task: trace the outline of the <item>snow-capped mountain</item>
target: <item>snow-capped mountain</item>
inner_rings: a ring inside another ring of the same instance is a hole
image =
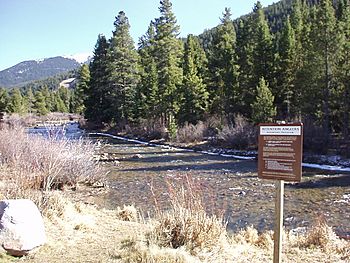
[[[81,64],[83,64],[91,60],[93,56],[93,53],[89,52],[85,52],[87,53],[81,53],[70,55],[64,55],[63,57],[65,58],[72,59],[76,61]]]
[[[81,64],[86,62],[90,60],[93,54],[90,53],[84,53],[80,54],[65,56],[60,56],[49,58],[42,59],[38,60],[32,60],[21,62],[11,67],[4,70],[0,71],[0,87],[16,87],[22,86],[27,83],[32,81],[44,79],[55,75],[73,70],[79,68]]]

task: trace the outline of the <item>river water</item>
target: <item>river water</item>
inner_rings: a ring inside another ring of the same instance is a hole
[[[273,229],[274,215],[274,203],[275,187],[273,181],[259,179],[257,175],[257,162],[253,160],[240,160],[228,157],[216,156],[168,147],[152,147],[145,145],[113,139],[99,138],[94,139],[103,140],[101,151],[117,158],[119,163],[112,162],[107,164],[109,168],[108,182],[110,189],[103,197],[99,196],[100,204],[106,208],[113,209],[124,204],[133,204],[142,210],[144,214],[154,212],[156,194],[156,206],[165,209],[169,206],[169,184],[185,182],[190,178],[194,184],[209,212],[223,212],[228,223],[228,228],[233,231],[252,225],[261,231]],[[313,169],[304,169],[301,183],[286,183],[285,188],[284,226],[288,229],[311,226],[318,219],[325,219],[339,234],[350,234],[350,174],[324,171]]]
[[[110,209],[115,209],[119,206],[134,204],[144,215],[151,214],[155,211],[155,207],[164,210],[169,207],[169,193],[169,184],[180,184],[190,179],[199,196],[202,200],[209,213],[223,213],[228,223],[228,229],[234,231],[252,225],[260,231],[273,229],[274,217],[274,203],[275,187],[273,181],[259,179],[257,175],[257,162],[253,160],[241,160],[228,157],[217,156],[168,147],[156,147],[94,135],[90,135],[89,139],[102,142],[100,152],[107,154],[115,159],[105,163],[109,171],[107,178],[108,191],[104,191],[89,197],[98,206]],[[311,226],[317,219],[322,218],[340,234],[345,235],[350,234],[350,174],[345,172],[327,171],[305,168],[303,172],[301,183],[286,183],[285,187],[284,226],[288,229]],[[83,132],[73,125],[66,132],[72,139],[81,136]]]

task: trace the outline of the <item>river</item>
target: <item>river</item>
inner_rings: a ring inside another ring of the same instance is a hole
[[[101,207],[115,210],[117,206],[133,204],[142,211],[143,215],[152,214],[155,210],[155,199],[158,208],[165,210],[169,207],[169,188],[168,183],[180,184],[190,178],[208,210],[209,213],[223,213],[228,223],[228,229],[234,231],[252,225],[260,231],[273,229],[274,215],[274,201],[275,187],[273,181],[259,179],[257,175],[257,162],[253,160],[243,160],[188,151],[184,149],[152,146],[94,135],[89,135],[90,140],[102,142],[100,151],[118,160],[104,163],[110,172],[107,177],[108,190],[90,197],[92,201]],[[342,235],[350,235],[350,174],[345,172],[326,171],[304,168],[301,183],[286,183],[285,187],[284,226],[288,229],[301,228],[311,226],[318,218],[324,218],[331,227],[338,233]],[[82,131],[74,126],[75,132],[67,131],[74,138],[73,134],[82,134]]]

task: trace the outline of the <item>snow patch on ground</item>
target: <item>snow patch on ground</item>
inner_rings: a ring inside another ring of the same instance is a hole
[[[344,194],[342,198],[342,199],[334,201],[336,203],[350,203],[350,194]]]
[[[345,172],[350,172],[350,167],[333,166],[331,165],[314,164],[308,163],[303,163],[302,166],[305,167],[310,168],[314,168],[324,170],[334,171]]]

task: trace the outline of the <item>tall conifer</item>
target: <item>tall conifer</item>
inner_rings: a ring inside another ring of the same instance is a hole
[[[182,69],[181,65],[182,61],[183,45],[181,41],[178,37],[179,33],[179,27],[175,15],[172,10],[172,3],[168,0],[162,0],[159,7],[160,17],[155,20],[156,35],[155,36],[155,60],[157,64],[158,79],[159,105],[160,115],[163,125],[170,127],[174,125],[174,119],[179,110],[180,98],[178,90],[182,83]]]
[[[182,102],[179,114],[180,123],[189,122],[195,124],[200,120],[204,120],[204,115],[207,111],[208,105],[208,94],[206,86],[204,82],[205,76],[201,70],[207,62],[204,51],[201,47],[197,38],[192,35],[188,35],[187,40],[185,44],[184,57],[183,74],[184,74],[182,90],[183,96],[183,102]]]
[[[236,34],[232,19],[231,18],[232,14],[230,8],[226,8],[221,19],[221,23],[218,27],[216,32],[213,37],[212,45],[209,54],[209,68],[211,81],[209,89],[212,104],[211,107],[211,111],[223,116],[228,116],[233,113],[236,109],[237,98],[238,94],[237,90],[238,84],[238,74],[237,70],[235,49],[236,41]]]
[[[274,62],[272,38],[268,24],[264,14],[264,11],[260,2],[258,0],[253,9],[253,13],[251,21],[251,31],[252,29],[251,37],[254,42],[252,58],[254,71],[253,70],[255,86],[260,82],[260,78],[262,77],[272,85],[274,82],[273,78],[274,74],[273,66]],[[272,91],[275,87],[271,87]]]
[[[252,105],[252,120],[256,123],[268,122],[272,122],[276,114],[276,108],[274,105],[274,97],[272,93],[269,88],[268,83],[264,80],[263,76],[259,82],[258,86],[257,87],[257,95],[255,100],[253,104]]]
[[[153,119],[157,116],[159,116],[159,112],[158,105],[159,101],[158,86],[158,81],[157,66],[155,60],[155,55],[154,51],[155,47],[155,33],[154,22],[151,22],[147,31],[145,35],[140,38],[138,51],[140,56],[140,71],[141,79],[137,88],[135,103],[135,113],[136,117],[141,118]]]
[[[341,29],[342,38],[341,44],[341,48],[340,53],[338,59],[338,71],[337,75],[339,79],[341,87],[341,96],[339,100],[340,101],[341,109],[342,131],[345,138],[347,139],[349,138],[350,120],[350,58],[350,3],[344,3],[342,11],[340,14],[340,21],[339,25]]]
[[[14,88],[11,93],[10,101],[9,106],[9,111],[12,113],[17,113],[21,114],[25,113],[25,102],[20,90],[18,88]]]
[[[110,96],[110,91],[108,91],[107,56],[108,44],[106,39],[104,35],[99,35],[95,46],[94,55],[89,67],[90,73],[90,83],[89,87],[87,91],[87,97],[85,103],[85,116],[88,120],[99,123],[102,122],[108,122],[109,118],[104,114],[107,110],[110,105],[107,98]]]
[[[75,89],[72,95],[72,112],[80,114],[83,114],[85,111],[85,102],[87,99],[87,92],[89,88],[90,77],[90,73],[89,68],[87,64],[85,64],[80,67],[78,75],[77,82]]]
[[[256,84],[254,75],[254,71],[253,52],[255,43],[252,37],[252,31],[251,24],[249,20],[240,19],[238,22],[237,39],[236,50],[238,66],[239,66],[238,73],[239,71],[238,80],[239,85],[238,100],[238,104],[239,106],[237,111],[245,117],[250,118],[251,116],[251,105],[255,99],[256,91]]]
[[[108,83],[110,95],[110,103],[109,107],[105,113],[110,120],[119,123],[123,126],[133,119],[133,107],[136,88],[138,81],[138,55],[134,45],[134,42],[129,32],[130,28],[129,20],[123,11],[120,11],[114,23],[115,29],[113,32],[113,36],[110,41],[110,45],[108,57]]]
[[[321,69],[321,74],[319,77],[319,83],[322,102],[321,110],[322,114],[321,116],[324,135],[324,142],[326,146],[329,141],[330,137],[330,122],[331,110],[330,106],[332,93],[332,86],[334,82],[334,73],[336,57],[337,57],[339,49],[339,35],[337,31],[336,22],[335,11],[332,5],[332,0],[321,0],[320,5],[318,8],[316,15],[317,18],[313,28],[313,43],[316,53],[319,65],[318,65]]]
[[[294,95],[295,74],[296,70],[296,41],[294,31],[291,25],[289,16],[286,21],[282,30],[281,36],[279,40],[278,51],[278,69],[279,73],[277,76],[276,100],[276,104],[279,105],[278,112],[278,116],[283,119],[291,120],[293,116],[292,115],[292,106]]]

